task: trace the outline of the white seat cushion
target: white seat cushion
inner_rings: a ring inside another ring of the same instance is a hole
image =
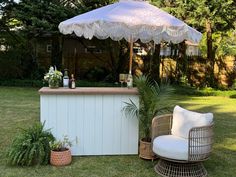
[[[156,137],[153,142],[153,152],[158,155],[164,157],[171,159],[180,160],[188,160],[188,140],[183,138],[172,135],[165,135],[157,137]]]
[[[194,127],[206,126],[211,124],[213,121],[213,114],[211,113],[199,113],[191,111],[184,109],[179,106],[175,106],[173,113],[173,123],[172,125],[171,134],[177,136],[187,139],[189,134],[190,129]]]

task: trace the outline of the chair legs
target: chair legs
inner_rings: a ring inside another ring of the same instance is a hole
[[[162,159],[160,159],[154,169],[158,174],[164,177],[203,177],[207,176],[207,172],[202,163],[201,162],[191,163],[181,163],[173,162]]]

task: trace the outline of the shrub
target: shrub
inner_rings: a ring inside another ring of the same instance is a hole
[[[232,89],[236,90],[236,80],[235,78],[232,85]]]
[[[23,129],[21,133],[17,136],[15,138],[9,150],[7,155],[8,157],[8,162],[12,165],[28,166],[32,165],[41,164],[47,164],[49,163],[50,155],[50,146],[49,142],[54,141],[55,139],[49,130],[44,130],[44,124],[38,123],[27,129]]]
[[[48,84],[44,83],[43,80],[23,80],[17,79],[14,79],[10,80],[0,80],[0,86],[8,86],[23,87],[34,87],[39,88],[45,86],[43,85],[48,86]]]

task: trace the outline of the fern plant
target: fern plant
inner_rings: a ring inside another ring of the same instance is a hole
[[[49,130],[44,130],[44,124],[46,123],[40,124],[42,123],[36,123],[31,127],[27,129],[22,129],[22,132],[17,136],[15,138],[12,143],[11,147],[10,147],[7,155],[8,157],[8,162],[12,165],[28,166],[32,165],[41,164],[48,164],[50,157],[50,147],[49,143],[55,140],[54,136],[53,136]]]
[[[152,80],[146,75],[141,75],[143,76],[136,77],[134,78],[134,82],[136,85],[138,89],[139,95],[139,106],[137,106],[131,99],[130,102],[125,102],[125,106],[123,109],[127,117],[128,116],[134,117],[139,119],[141,131],[144,135],[143,140],[147,141],[151,141],[151,124],[153,117],[154,117],[158,114],[160,114],[167,111],[168,110],[168,106],[167,101],[172,91],[172,89],[169,84],[163,84],[159,86],[156,82]]]

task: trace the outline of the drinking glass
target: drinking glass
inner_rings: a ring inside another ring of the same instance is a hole
[[[125,74],[125,78],[124,82],[127,83],[128,77],[129,74]]]
[[[125,82],[125,74],[121,73],[120,75],[119,73],[119,82],[121,83],[121,87],[122,87],[124,82]]]

